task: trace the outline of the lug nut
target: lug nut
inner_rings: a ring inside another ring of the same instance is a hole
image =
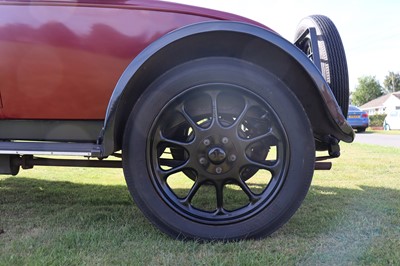
[[[229,161],[233,162],[236,161],[237,158],[235,154],[233,154],[229,156]]]
[[[227,137],[223,137],[222,139],[222,143],[225,144],[226,144],[230,141],[229,140]]]
[[[219,174],[223,173],[222,172],[222,168],[221,167],[217,167],[216,169],[216,173]]]
[[[210,144],[210,140],[209,139],[205,139],[204,138],[203,143],[205,146],[209,146]]]
[[[201,165],[205,165],[207,162],[206,158],[202,157],[199,159],[199,162]]]

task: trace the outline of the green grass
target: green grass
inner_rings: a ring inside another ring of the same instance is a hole
[[[400,149],[358,144],[344,144],[342,148],[342,156],[334,161],[334,170],[316,172],[312,186],[303,205],[292,219],[285,226],[268,238],[258,241],[244,241],[232,243],[207,243],[185,242],[173,240],[161,233],[146,220],[131,200],[121,170],[100,169],[36,167],[28,171],[23,171],[16,177],[0,176],[0,231],[5,230],[0,235],[0,265],[109,265],[113,264],[148,265],[309,265],[400,265]]]

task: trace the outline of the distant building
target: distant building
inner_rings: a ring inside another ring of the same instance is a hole
[[[359,107],[361,110],[366,111],[369,115],[382,114],[387,114],[392,111],[396,110],[400,110],[400,92],[396,92],[390,94],[384,95],[365,104]]]

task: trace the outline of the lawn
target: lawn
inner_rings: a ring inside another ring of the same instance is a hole
[[[157,265],[268,265],[272,264],[287,265],[301,264],[312,265],[363,264],[372,265],[400,265],[400,149],[357,144],[342,144],[342,157],[334,161],[333,171],[316,171],[310,191],[303,205],[290,222],[270,237],[260,241],[246,241],[231,243],[201,243],[176,241],[162,234],[146,220],[131,200],[121,170],[101,169],[36,167],[32,170],[22,171],[17,177],[0,176],[0,265],[108,265],[112,264]]]

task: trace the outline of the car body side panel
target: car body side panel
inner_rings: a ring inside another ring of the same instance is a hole
[[[95,5],[82,2],[72,5],[67,2],[54,1],[18,2],[7,1],[0,5],[0,87],[3,102],[2,119],[104,119],[108,102],[116,83],[130,62],[149,44],[174,29],[190,24],[215,19],[214,17],[198,16],[187,7],[178,14],[168,10],[171,6],[178,10],[179,5],[161,4],[160,8],[156,9],[158,1],[151,1],[148,8],[143,1],[128,1],[123,6]],[[228,14],[226,19],[240,18]],[[225,14],[217,11],[215,16]]]

